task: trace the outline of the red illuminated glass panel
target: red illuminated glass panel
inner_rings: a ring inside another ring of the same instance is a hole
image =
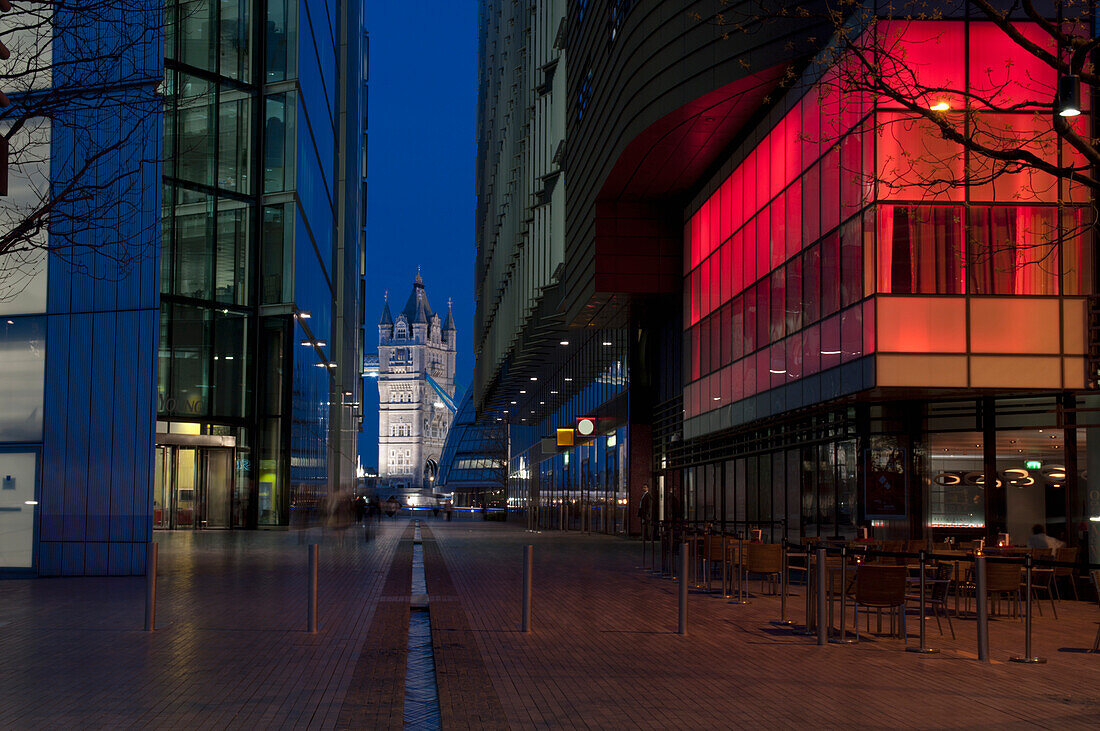
[[[1063,295],[1084,295],[1093,293],[1092,281],[1094,268],[1093,241],[1091,222],[1093,215],[1090,209],[1065,209],[1062,218],[1062,237],[1061,255]]]
[[[863,271],[863,251],[862,221],[860,217],[855,217],[845,222],[841,229],[840,248],[841,270],[841,306],[847,306],[856,302],[863,297],[862,275]]]
[[[876,113],[877,127],[876,170],[877,196],[879,200],[938,201],[957,201],[964,199],[963,172],[964,158],[962,146],[942,138],[933,123],[913,113],[891,112]],[[964,120],[961,114],[948,115],[960,128]]]
[[[1020,168],[1019,163],[998,161],[988,156],[973,154],[970,158],[969,168],[970,200],[974,201],[1016,204],[1051,203],[1058,201],[1058,179],[1033,167]],[[1021,114],[973,114],[971,120],[973,140],[994,150],[1014,151],[1018,149],[1026,151],[1053,165],[1057,165],[1059,144],[1048,115],[1039,117],[1034,112]]]
[[[964,291],[963,222],[963,208],[955,206],[884,206],[879,207],[878,220],[878,291],[884,293],[960,294]]]
[[[960,21],[911,21],[899,20],[879,22],[876,27],[875,45],[880,51],[878,61],[884,77],[891,80],[891,85],[908,98],[920,98],[928,107],[945,102],[950,108],[961,109],[963,100],[960,95],[929,90],[962,89],[965,84],[965,24]],[[883,108],[897,105],[887,94],[879,97],[879,103]]]
[[[1056,93],[1056,71],[1032,52],[1025,50],[992,22],[972,22],[969,28],[971,53],[969,60],[969,88],[974,97],[971,104],[1003,108],[1031,103],[1034,108],[1048,104]],[[1013,26],[1031,42],[1052,54],[1057,50],[1053,38],[1032,23],[1018,22]]]
[[[976,294],[1017,295],[1058,295],[1058,209],[1020,206],[1006,207],[976,206],[971,208],[967,216],[967,268],[969,293]]]

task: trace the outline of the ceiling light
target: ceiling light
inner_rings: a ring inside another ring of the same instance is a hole
[[[298,311],[297,316],[301,319],[311,319],[311,311]]]
[[[532,381],[536,381],[539,379],[536,377],[530,377],[530,380]]]
[[[570,344],[568,340],[563,340],[558,343],[562,346],[567,346]]]
[[[603,341],[603,346],[611,346],[613,342],[609,341]]]
[[[564,380],[566,382],[570,382],[574,380],[570,377],[565,377]]]

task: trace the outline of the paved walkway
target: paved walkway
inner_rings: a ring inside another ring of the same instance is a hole
[[[956,621],[957,641],[930,628],[930,643],[944,652],[927,658],[905,653],[901,641],[877,636],[857,646],[821,646],[768,623],[779,614],[777,599],[759,596],[743,607],[701,593],[690,596],[689,636],[677,637],[675,583],[639,572],[640,543],[610,537],[531,533],[500,523],[428,521],[423,531],[424,557],[443,728],[622,727],[665,728],[767,726],[975,727],[980,726],[1084,728],[1100,717],[1100,655],[1089,654],[1100,613],[1094,604],[1060,602],[1061,619],[1036,618],[1035,651],[1050,661],[1041,667],[1009,664],[1007,658],[1022,651],[1022,621],[991,621],[992,664],[975,662],[974,621]],[[321,541],[321,631],[305,633],[306,544],[315,537],[298,533],[162,534],[158,631],[142,633],[144,580],[107,578],[0,581],[0,727],[395,728],[401,726],[412,536],[407,521],[386,522],[370,543],[358,531]],[[518,632],[522,545],[535,544],[534,632]],[[791,617],[801,620],[801,596],[791,602]]]

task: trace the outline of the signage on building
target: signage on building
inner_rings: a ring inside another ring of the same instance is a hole
[[[576,419],[575,430],[577,435],[581,437],[589,437],[594,436],[596,429],[596,417],[579,417]]]

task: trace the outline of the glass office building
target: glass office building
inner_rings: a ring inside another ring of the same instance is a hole
[[[211,1],[103,7],[103,12],[79,17],[63,10],[45,17],[44,32],[18,46],[20,58],[45,59],[51,73],[33,75],[28,96],[13,95],[9,116],[40,98],[61,99],[49,124],[35,119],[13,152],[12,195],[0,200],[4,226],[17,220],[19,202],[54,191],[52,226],[39,233],[56,253],[24,257],[16,283],[8,258],[0,278],[0,312],[0,451],[0,571],[44,575],[142,574],[152,529],[286,527],[332,490],[353,489],[361,402],[363,235],[366,47],[361,4],[229,3]],[[94,176],[82,179],[79,198],[62,195],[81,179],[79,159],[95,159]]]
[[[361,210],[365,42],[359,8],[280,2],[263,5],[201,1],[170,4],[165,38],[166,80],[164,196],[154,514],[155,528],[286,526],[296,515],[309,516],[329,489],[353,487],[361,385],[357,365],[361,360]]]

